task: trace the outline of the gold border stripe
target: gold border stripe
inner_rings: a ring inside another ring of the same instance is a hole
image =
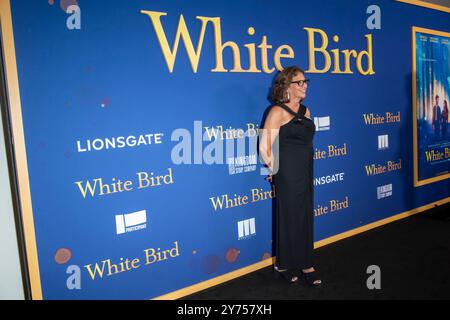
[[[29,275],[30,279],[32,299],[42,300],[42,295],[35,232],[31,200],[26,152],[21,108],[20,94],[19,87],[14,38],[12,21],[10,4],[10,0],[0,0],[0,16],[3,41],[3,48],[5,63],[5,72],[11,117],[17,173],[19,189],[19,194],[21,207],[25,241]]]
[[[450,13],[450,8],[445,6],[434,4],[418,0],[398,0],[396,1],[401,2],[413,5],[424,7],[431,9],[432,9],[445,12],[448,13]]]

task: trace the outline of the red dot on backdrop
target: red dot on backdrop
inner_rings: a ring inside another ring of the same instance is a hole
[[[68,7],[72,5],[78,5],[77,0],[61,0],[60,5],[61,9],[65,12],[66,12]]]
[[[240,253],[238,249],[234,248],[231,248],[227,251],[226,256],[226,260],[230,263],[234,263],[237,259]]]
[[[57,250],[57,251],[54,258],[56,263],[59,264],[64,264],[68,262],[71,258],[72,257],[72,253],[70,249],[66,248],[61,248]]]

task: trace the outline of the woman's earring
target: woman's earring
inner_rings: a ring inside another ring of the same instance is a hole
[[[289,103],[290,99],[290,94],[288,90],[287,92],[287,100]]]

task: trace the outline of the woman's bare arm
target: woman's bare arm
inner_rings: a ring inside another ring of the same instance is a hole
[[[276,107],[272,107],[267,117],[263,128],[261,131],[259,149],[260,155],[265,164],[269,167],[271,173],[274,169],[274,155],[272,149],[273,144],[279,133],[279,130],[284,120],[284,110],[280,108]]]

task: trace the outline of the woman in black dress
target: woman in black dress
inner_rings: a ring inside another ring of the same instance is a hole
[[[285,69],[277,75],[271,93],[271,98],[274,103],[267,116],[262,132],[260,146],[260,154],[271,171],[270,178],[275,186],[276,198],[276,233],[275,240],[276,262],[274,268],[277,274],[281,275],[288,281],[294,283],[298,281],[300,275],[308,285],[317,286],[321,284],[313,265],[313,221],[314,217],[313,202],[313,147],[312,142],[316,127],[310,117],[310,110],[301,103],[305,98],[309,80],[305,78],[304,71],[294,66]]]

